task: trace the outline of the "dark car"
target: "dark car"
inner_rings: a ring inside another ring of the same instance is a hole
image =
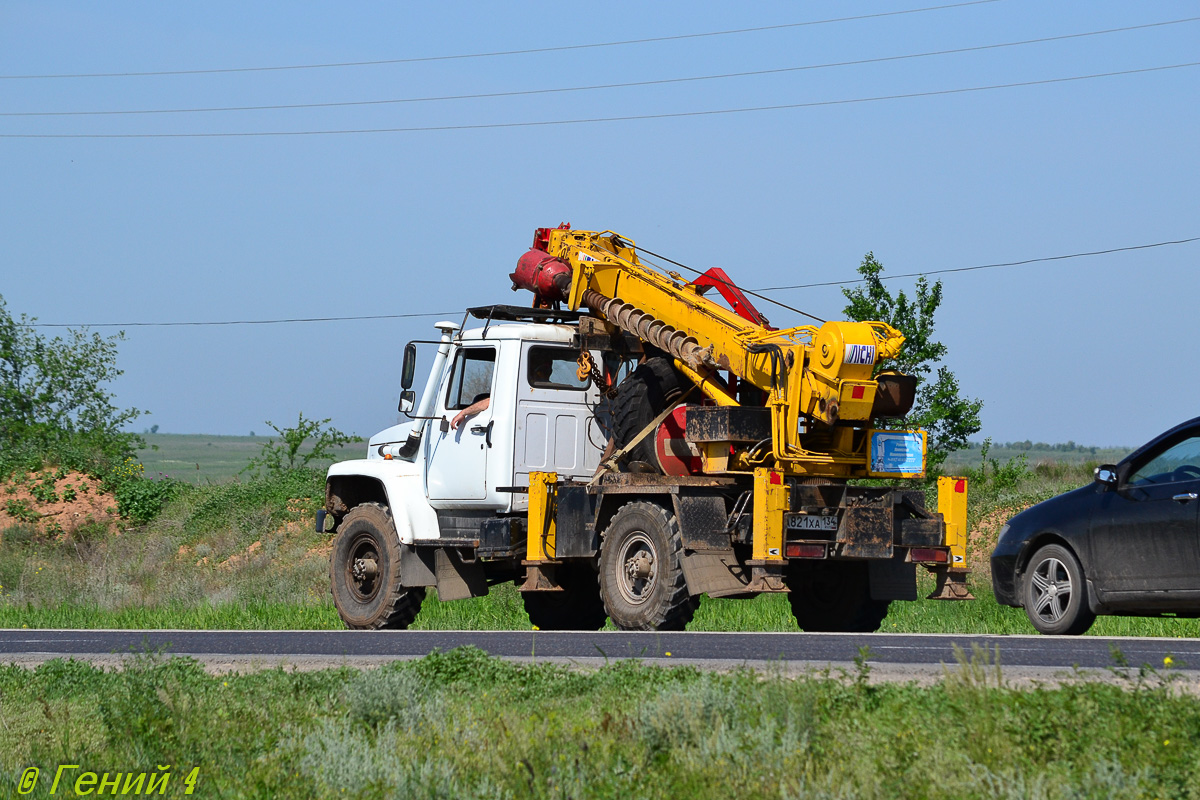
[[[1098,614],[1200,616],[1200,427],[1199,416],[1168,431],[1137,450],[1116,465],[1097,467],[1094,483],[1040,503],[1013,517],[1001,532],[991,559],[994,592],[999,603],[1023,607],[1035,628],[1046,634],[1081,634],[1089,628]]]

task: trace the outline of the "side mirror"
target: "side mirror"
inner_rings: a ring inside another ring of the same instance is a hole
[[[405,390],[401,392],[398,405],[398,412],[408,415],[412,411],[415,405],[416,393],[411,390]]]
[[[412,386],[415,370],[417,353],[415,343],[410,342],[405,346],[402,366],[401,387],[404,390],[409,390]]]
[[[1109,488],[1115,488],[1118,483],[1118,477],[1115,465],[1106,464],[1095,468],[1094,475],[1095,482],[1103,485]]]

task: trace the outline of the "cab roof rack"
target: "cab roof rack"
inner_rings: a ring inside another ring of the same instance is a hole
[[[547,323],[572,323],[578,321],[584,312],[555,309],[535,308],[526,306],[504,305],[489,305],[477,307],[468,308],[467,313],[475,318],[490,321],[501,321]]]

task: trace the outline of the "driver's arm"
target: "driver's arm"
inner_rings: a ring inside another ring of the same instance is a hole
[[[450,423],[450,428],[456,430],[463,421],[468,417],[479,413],[489,407],[490,403],[490,396],[474,403],[458,412],[453,418]]]

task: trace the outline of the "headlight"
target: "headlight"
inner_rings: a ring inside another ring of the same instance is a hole
[[[998,542],[1003,540],[1010,529],[1010,525],[1006,523],[1001,529],[998,538]]]

